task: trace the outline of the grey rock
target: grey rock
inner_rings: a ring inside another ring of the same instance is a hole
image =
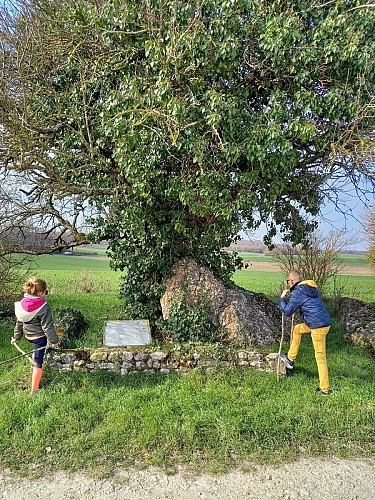
[[[194,260],[185,258],[176,263],[173,269],[173,274],[166,282],[166,288],[161,300],[163,318],[167,319],[176,303],[183,303],[189,310],[203,305],[207,311],[213,324],[221,331],[226,332],[228,342],[238,345],[248,344],[253,345],[267,345],[275,342],[280,338],[282,315],[278,305],[269,300],[264,294],[254,293],[239,287],[226,288],[221,280],[215,277],[213,273],[209,268],[198,265]],[[286,320],[284,336],[286,341],[289,337],[289,320]]]

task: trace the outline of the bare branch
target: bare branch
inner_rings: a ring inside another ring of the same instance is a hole
[[[324,236],[317,231],[311,234],[305,246],[300,245],[294,246],[290,244],[280,245],[275,248],[272,252],[273,257],[284,274],[288,274],[292,269],[299,269],[302,273],[305,279],[311,279],[315,281],[319,289],[323,291],[326,287],[330,278],[334,277],[341,273],[345,267],[341,258],[341,254],[353,243],[354,236],[348,233],[344,233],[341,231],[331,231],[328,236]]]

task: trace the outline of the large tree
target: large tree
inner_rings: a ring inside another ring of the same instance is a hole
[[[157,315],[162,282],[176,260],[187,255],[209,265],[218,274],[228,279],[236,262],[222,251],[243,228],[253,230],[263,221],[269,229],[264,241],[270,245],[277,226],[289,241],[299,242],[314,224],[307,215],[315,216],[326,196],[335,198],[339,184],[351,179],[358,188],[363,175],[374,189],[374,165],[361,152],[373,130],[371,99],[374,92],[374,10],[361,1],[201,0],[28,0],[3,13],[1,26],[0,143],[2,181],[1,230],[7,231],[28,226],[55,237],[53,249],[94,239],[108,239],[114,267],[127,270],[123,292],[130,315]]]

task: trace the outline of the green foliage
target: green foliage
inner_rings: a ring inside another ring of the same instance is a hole
[[[156,326],[163,338],[176,343],[193,342],[214,342],[216,338],[216,328],[210,319],[205,309],[201,307],[198,307],[194,309],[188,309],[180,305],[172,310],[167,320],[160,320]]]
[[[65,308],[63,309],[58,309],[54,315],[54,325],[59,337],[59,343],[62,348],[71,347],[72,342],[78,339],[88,326],[88,323],[81,312],[79,310],[72,308]]]
[[[4,318],[7,318],[13,315],[13,303],[12,303],[9,301],[4,300],[6,299],[0,298],[0,320]]]
[[[109,239],[114,269],[125,271],[123,290],[126,312],[133,317],[157,317],[160,313],[159,300],[164,281],[175,261],[188,255],[211,267],[218,276],[228,279],[236,266],[236,258],[221,252],[243,227],[252,231],[265,221],[268,231],[265,241],[270,246],[278,226],[289,241],[299,242],[315,224],[305,215],[317,215],[328,179],[355,178],[356,171],[371,173],[373,166],[351,163],[352,137],[358,138],[362,127],[369,127],[371,116],[366,110],[374,92],[373,9],[351,9],[360,2],[326,2],[316,7],[305,1],[202,0],[189,2],[181,0],[152,1],[84,0],[56,2],[37,0],[8,29],[2,64],[2,153],[5,165],[21,174],[27,170],[28,182],[38,187],[30,192],[38,215],[45,195],[43,218],[48,213],[56,220],[51,196],[71,207],[73,219],[86,205],[93,209],[93,240]],[[55,222],[67,226],[70,238],[83,239],[66,220],[66,213]],[[24,111],[21,121],[17,103],[21,98]],[[357,118],[363,112],[363,122]]]

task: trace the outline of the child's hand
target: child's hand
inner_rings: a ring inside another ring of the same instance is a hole
[[[17,343],[17,342],[12,336],[10,343],[11,341],[11,345],[13,345]]]
[[[288,289],[284,289],[281,294],[281,298],[284,298],[289,292],[289,290]]]

